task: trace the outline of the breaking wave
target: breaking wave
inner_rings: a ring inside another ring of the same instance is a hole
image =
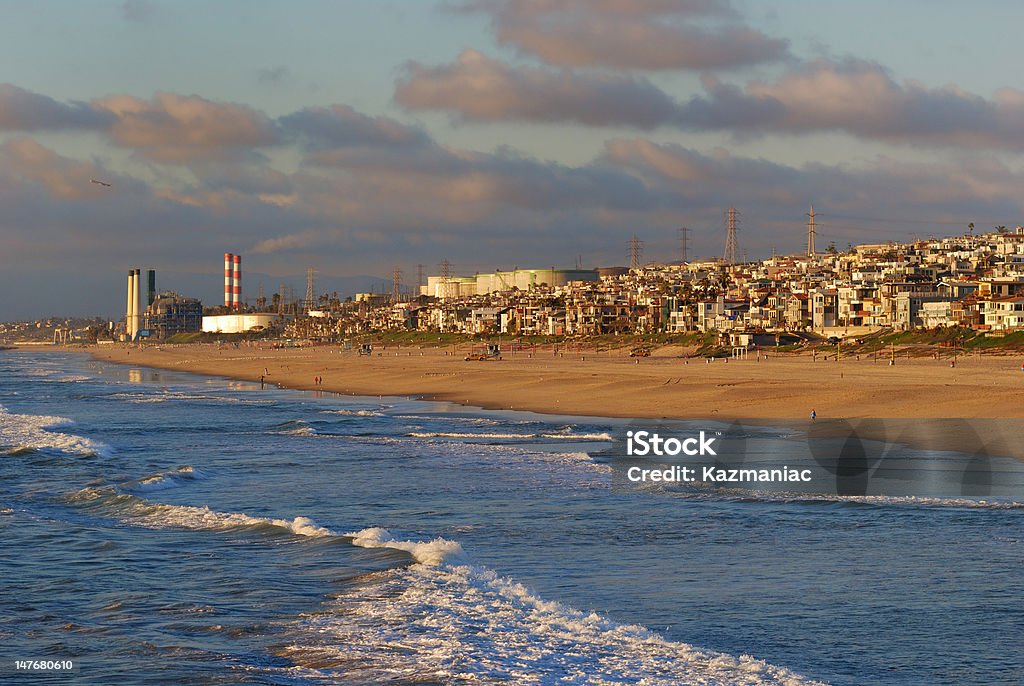
[[[249,516],[248,514],[217,512],[205,506],[190,506],[155,503],[130,494],[122,493],[110,487],[82,489],[68,498],[69,502],[106,515],[119,517],[131,524],[155,529],[168,528],[179,528],[203,531],[225,531],[252,530],[270,533],[286,533],[309,537],[329,537],[337,535],[328,529],[318,526],[309,518],[300,516],[290,520]]]
[[[361,683],[394,680],[453,683],[506,682],[520,684],[686,684],[792,685],[815,683],[792,672],[745,655],[736,657],[667,640],[642,626],[619,624],[596,613],[586,612],[540,598],[523,585],[470,562],[460,544],[444,539],[422,542],[396,540],[386,529],[371,528],[349,534],[354,545],[371,548],[384,547],[406,551],[418,565],[368,575],[318,613],[304,616],[295,628],[296,638],[281,652],[292,661],[340,683]]]
[[[12,413],[4,406],[0,404],[0,454],[15,455],[52,450],[68,454],[88,456],[105,456],[110,454],[111,450],[109,446],[101,442],[77,435],[51,430],[58,428],[65,428],[73,425],[74,421],[62,417]]]
[[[178,469],[166,472],[160,472],[126,484],[129,487],[135,490],[153,491],[176,487],[188,482],[203,479],[206,475],[201,471],[191,466],[184,466]]]

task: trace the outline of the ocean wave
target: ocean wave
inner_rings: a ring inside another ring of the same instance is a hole
[[[87,456],[108,456],[112,450],[104,443],[80,436],[50,430],[57,428],[64,428],[74,425],[73,420],[61,417],[11,413],[6,407],[0,404],[0,451],[9,456],[48,450],[55,450],[63,453]]]
[[[252,516],[242,513],[231,513],[215,511],[206,506],[172,505],[152,502],[127,493],[122,493],[110,487],[82,489],[68,498],[69,502],[109,515],[120,517],[131,524],[155,529],[178,528],[202,531],[221,531],[258,530],[279,532],[308,537],[327,537],[338,536],[335,532],[317,525],[309,518],[300,516],[290,520]]]
[[[153,392],[137,391],[112,393],[103,397],[121,400],[131,404],[152,404],[183,401],[191,401],[214,402],[220,404],[264,404],[274,402],[270,400],[253,398],[240,398],[227,395],[214,395],[162,389],[153,389]]]
[[[417,438],[444,438],[467,439],[481,439],[500,440],[505,439],[512,440],[535,439],[540,437],[540,434],[532,433],[483,433],[461,432],[441,432],[409,432],[407,436]]]
[[[129,483],[125,485],[131,489],[148,491],[161,490],[178,486],[186,482],[207,478],[203,472],[191,466],[185,466],[175,470],[157,473]]]
[[[90,381],[94,378],[89,376],[83,375],[76,375],[70,374],[68,375],[64,375],[57,377],[56,381],[63,383],[77,383],[81,382]]]
[[[313,436],[318,435],[318,431],[304,420],[292,420],[275,426],[271,429],[271,433],[283,435],[298,436]]]
[[[321,612],[303,617],[294,629],[297,635],[282,653],[301,667],[317,669],[321,676],[342,683],[358,683],[403,679],[454,683],[505,682],[521,684],[647,684],[654,686],[673,684],[801,685],[814,683],[788,670],[745,655],[735,656],[703,650],[684,643],[670,641],[641,626],[619,624],[599,614],[577,610],[563,604],[542,599],[525,586],[469,562],[459,543],[442,539],[427,542],[399,541],[384,529],[372,528],[350,534],[353,544],[365,547],[387,547],[408,552],[419,564],[366,576]]]
[[[349,409],[338,409],[334,410],[323,410],[324,414],[331,414],[345,416],[372,417],[384,417],[388,415],[378,410],[371,410],[361,409],[357,410]]]
[[[377,527],[346,534],[352,540],[352,544],[364,548],[387,548],[404,551],[410,554],[417,563],[429,566],[437,566],[443,563],[461,560],[465,560],[465,553],[459,543],[440,538],[427,542],[400,541],[395,539],[388,530]]]
[[[729,488],[702,487],[681,489],[659,487],[653,490],[661,490],[676,496],[692,499],[702,499],[735,502],[795,504],[855,507],[935,507],[1006,510],[1024,509],[1024,502],[1006,499],[926,496],[845,495],[781,492],[777,493]]]
[[[507,440],[549,439],[585,441],[613,441],[612,437],[607,433],[508,433],[482,432],[478,433],[470,432],[451,432],[440,431],[436,432],[411,432],[406,435],[410,437],[419,438],[444,438],[467,439]]]

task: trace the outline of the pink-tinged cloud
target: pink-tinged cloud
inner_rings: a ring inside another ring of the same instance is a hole
[[[770,37],[745,25],[728,3],[714,0],[657,0],[649,2],[630,2],[622,0],[484,0],[462,4],[461,11],[490,13],[498,41],[554,65],[581,67],[601,66],[614,68],[647,70],[732,68],[782,60],[789,54],[787,41]]]
[[[272,121],[259,111],[244,105],[214,102],[197,96],[185,96],[169,93],[160,93],[149,101],[126,95],[109,96],[94,101],[94,108],[111,114],[115,119],[108,132],[116,144],[138,150],[149,158],[163,162],[178,163],[193,160],[210,159],[233,154],[246,154],[254,148],[275,144],[277,138]]]
[[[898,82],[883,68],[876,64],[857,60],[838,61],[818,60],[793,69],[774,82],[754,81],[741,88],[709,78],[704,79],[706,95],[695,97],[681,107],[679,121],[684,128],[733,131],[739,133],[776,133],[799,134],[822,131],[840,131],[862,138],[921,145],[954,146],[973,148],[1024,148],[1024,93],[1011,89],[999,90],[990,100],[953,86],[932,88],[910,81]]]
[[[650,129],[673,120],[676,105],[666,94],[646,79],[626,76],[576,73],[571,70],[510,66],[474,50],[464,50],[453,65],[434,67],[411,63],[396,87],[395,100],[409,109],[426,109],[453,112],[465,120],[488,121],[517,120],[547,122],[574,122],[592,126],[631,126]]]
[[[15,139],[0,145],[0,158],[7,173],[23,181],[40,186],[52,197],[64,200],[97,199],[108,197],[113,189],[93,183],[93,179],[114,179],[113,175],[107,170],[92,162],[73,160],[59,155],[31,139]]]

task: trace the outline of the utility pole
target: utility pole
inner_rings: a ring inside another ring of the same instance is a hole
[[[681,242],[681,259],[682,263],[688,263],[688,241],[689,227],[682,227],[677,231],[679,231]]]
[[[737,217],[738,213],[736,209],[731,207],[727,212],[727,235],[724,254],[724,260],[731,264],[735,264],[736,260],[738,247],[737,234]]]
[[[815,215],[813,205],[811,205],[809,213],[805,216],[808,216],[807,258],[813,258],[815,254]]]
[[[641,260],[644,242],[639,239],[636,235],[633,235],[630,242],[630,268],[633,269],[639,268]]]

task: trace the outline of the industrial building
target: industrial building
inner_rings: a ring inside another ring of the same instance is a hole
[[[203,309],[202,304],[198,299],[185,297],[173,292],[167,291],[157,295],[147,310],[145,317],[146,327],[151,337],[163,339],[181,333],[193,333],[198,332],[202,329]]]
[[[283,316],[271,313],[241,313],[237,314],[202,316],[202,331],[210,333],[233,334],[268,328],[279,322],[283,321]]]
[[[519,269],[478,274],[470,277],[444,276],[429,276],[426,286],[421,287],[421,294],[446,299],[457,298],[512,290],[529,291],[539,286],[560,287],[576,281],[595,282],[601,278],[598,270],[543,268],[545,269]]]

